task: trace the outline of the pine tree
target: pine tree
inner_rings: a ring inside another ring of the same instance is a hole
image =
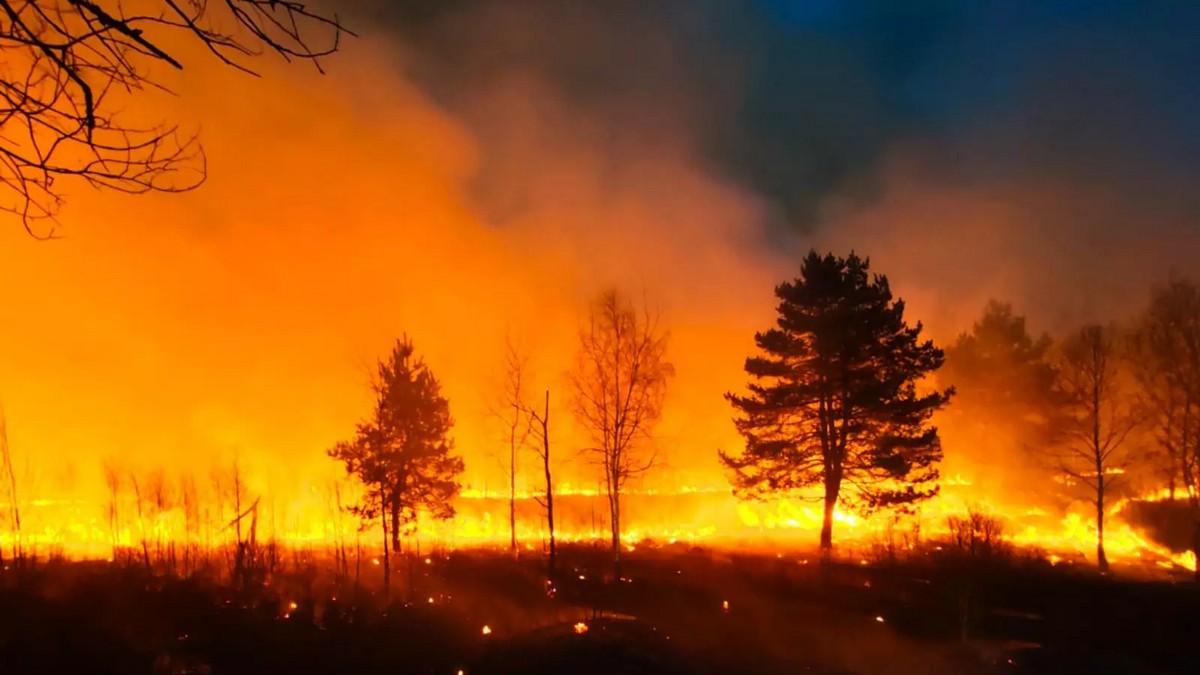
[[[942,455],[937,429],[929,424],[930,416],[949,401],[953,389],[918,393],[918,382],[941,366],[944,354],[929,341],[920,341],[921,324],[910,328],[904,320],[904,301],[893,299],[885,276],[868,277],[869,261],[852,254],[843,258],[810,252],[803,264],[800,277],[775,288],[779,300],[777,326],[755,336],[762,355],[747,358],[744,369],[752,378],[746,395],[729,393],[725,396],[738,412],[735,423],[746,442],[745,452],[738,457],[721,452],[721,459],[734,473],[735,491],[746,497],[814,487],[823,487],[824,517],[820,546],[825,557],[832,551],[832,516],[845,484],[853,488],[864,508],[903,506],[936,494],[937,464]]]
[[[452,454],[454,446],[449,434],[453,425],[447,400],[441,393],[440,384],[423,360],[415,356],[412,342],[406,336],[395,344],[388,359],[380,362],[373,387],[376,397],[375,408],[370,418],[358,424],[354,439],[336,444],[329,452],[330,456],[344,463],[348,473],[362,481],[366,489],[362,502],[353,509],[364,521],[379,518],[384,534],[385,556],[389,537],[392,551],[399,552],[401,536],[412,532],[422,511],[438,519],[449,519],[455,514],[451,501],[458,493],[460,486],[457,480],[464,467],[462,459]]]
[[[962,333],[946,350],[945,366],[938,373],[938,380],[956,389],[955,403],[945,423],[947,439],[959,438],[968,456],[947,458],[946,466],[966,464],[977,485],[984,482],[990,491],[1013,495],[1020,492],[1039,492],[1051,487],[1031,478],[1045,474],[1039,457],[1057,443],[1056,435],[1063,422],[1065,402],[1055,386],[1058,373],[1049,356],[1053,343],[1048,335],[1033,336],[1028,331],[1025,317],[1015,313],[1011,304],[990,300],[969,332]]]

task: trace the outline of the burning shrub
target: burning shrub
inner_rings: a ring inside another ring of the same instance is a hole
[[[872,539],[868,555],[874,563],[893,563],[909,556],[910,552],[915,551],[920,542],[920,521],[916,518],[906,525],[903,521],[901,515],[897,514],[889,518],[886,528]]]
[[[965,515],[952,515],[947,518],[947,525],[950,533],[949,543],[953,551],[970,559],[991,560],[1008,559],[1012,553],[1012,548],[1005,538],[1003,521],[996,517],[971,507]]]

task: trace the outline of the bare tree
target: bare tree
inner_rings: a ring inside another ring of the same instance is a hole
[[[1187,278],[1172,278],[1165,284],[1152,289],[1149,306],[1141,318],[1135,334],[1134,368],[1149,424],[1155,433],[1165,462],[1172,498],[1177,486],[1184,491],[1193,522],[1192,553],[1200,560],[1200,286]],[[1195,579],[1200,583],[1200,566],[1197,566]]]
[[[339,583],[343,582],[348,576],[348,561],[343,520],[344,515],[347,510],[342,500],[342,486],[339,478],[335,476],[330,480],[327,495],[327,506],[333,530],[336,577]]]
[[[546,389],[543,412],[539,412],[531,407],[525,408],[530,425],[530,432],[535,441],[535,451],[542,463],[545,484],[543,497],[534,497],[546,512],[549,540],[548,561],[547,566],[549,579],[554,580],[556,568],[556,543],[554,517],[553,488],[551,469],[551,450],[549,420],[550,416],[550,391]]]
[[[1166,284],[1153,290],[1150,305],[1140,318],[1130,339],[1129,366],[1139,385],[1138,392],[1143,414],[1153,431],[1157,446],[1155,459],[1165,478],[1170,496],[1174,499],[1179,488],[1188,493],[1187,469],[1195,463],[1193,449],[1197,446],[1196,429],[1200,392],[1200,287],[1187,279],[1173,279]]]
[[[1050,451],[1055,468],[1067,476],[1090,489],[1096,514],[1097,542],[1097,562],[1101,571],[1107,571],[1108,563],[1104,548],[1104,514],[1106,493],[1113,489],[1131,459],[1124,442],[1136,425],[1136,418],[1123,389],[1118,370],[1119,357],[1116,329],[1092,324],[1084,328],[1075,336],[1064,343],[1058,371],[1058,385],[1069,412],[1063,422],[1062,442],[1053,445]]]
[[[259,504],[261,497],[250,498],[241,461],[236,457],[228,467],[215,469],[212,476],[214,488],[218,496],[218,515],[222,520],[230,514],[224,510],[226,504],[232,505],[232,517],[221,529],[221,533],[227,530],[232,530],[236,537],[230,566],[232,581],[238,588],[245,588],[251,583],[251,572],[254,571],[258,551],[257,542]]]
[[[165,67],[182,71],[183,63],[170,52],[186,42],[201,45],[225,66],[254,75],[246,63],[250,58],[270,51],[285,58],[316,62],[337,50],[342,34],[349,34],[335,15],[322,15],[308,3],[291,0],[148,0],[127,4],[117,0],[0,0],[0,58],[5,66],[0,72],[0,208],[20,217],[26,229],[36,236],[52,236],[63,197],[60,179],[76,177],[95,187],[130,193],[187,191],[201,185],[205,176],[205,159],[196,138],[167,123],[143,123],[123,117],[124,99],[151,89],[164,89],[156,71]],[[48,220],[49,227],[39,232],[34,225]]]
[[[5,496],[9,509],[9,516],[13,534],[13,551],[12,556],[16,562],[20,563],[23,559],[22,536],[19,495],[17,489],[17,482],[7,432],[7,419],[2,407],[0,407],[0,459],[4,473],[0,480],[6,492]],[[2,560],[2,553],[0,553],[0,560]]]
[[[516,530],[516,481],[519,455],[528,443],[532,430],[528,407],[524,400],[529,358],[518,349],[510,339],[506,339],[503,384],[495,415],[503,425],[506,445],[506,461],[502,461],[501,465],[508,482],[509,498],[510,549],[514,555],[519,551]]]
[[[633,302],[613,289],[603,293],[593,302],[587,322],[579,333],[580,342],[575,367],[571,375],[573,391],[573,411],[581,426],[590,434],[593,445],[587,451],[602,470],[602,481],[608,501],[614,563],[619,572],[621,539],[621,493],[630,478],[643,474],[655,464],[656,454],[650,441],[653,427],[661,417],[668,380],[675,372],[667,357],[668,334],[661,328],[658,316],[652,315],[644,302],[640,312]]]

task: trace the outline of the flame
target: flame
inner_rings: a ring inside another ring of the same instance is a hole
[[[622,533],[627,551],[637,551],[642,543],[771,547],[776,558],[783,559],[781,549],[811,547],[822,522],[822,510],[812,495],[799,494],[760,502],[739,502],[725,487],[688,485],[673,493],[658,491],[630,491],[626,497],[629,528]],[[77,499],[38,498],[23,505],[20,545],[30,551],[59,552],[72,558],[112,560],[115,550],[140,550],[143,542],[153,554],[172,547],[222,547],[235,542],[237,534],[224,517],[210,512],[208,520],[187,514],[182,506],[154,509],[143,502],[141,517],[131,495],[116,504],[117,519],[111,519],[110,507]],[[1019,547],[1042,549],[1055,565],[1066,560],[1089,560],[1095,549],[1095,526],[1088,515],[1073,511],[1056,517],[1043,508],[1009,508],[952,493],[955,485],[970,487],[970,482],[954,476],[940,495],[922,506],[919,514],[910,520],[927,540],[947,534],[946,517],[964,513],[968,507],[982,509],[1004,520],[1010,541]],[[262,540],[273,539],[288,545],[316,549],[369,541],[352,516],[329,509],[317,490],[305,490],[301,499],[258,512],[257,536]],[[467,490],[457,501],[458,516],[447,522],[419,521],[418,536],[446,549],[506,545],[510,538],[506,501]],[[1174,552],[1156,543],[1120,517],[1129,500],[1121,500],[1113,505],[1106,519],[1105,548],[1111,562],[1196,570],[1192,552]],[[606,544],[609,534],[603,521],[594,521],[595,502],[604,498],[586,490],[568,490],[562,494],[557,539],[565,543]],[[884,513],[869,518],[839,507],[834,512],[835,540],[851,554],[889,536],[890,521]],[[518,494],[517,538],[529,549],[539,550],[549,537],[534,498]],[[0,532],[0,545],[10,549],[19,542],[12,530]],[[669,510],[657,521],[643,512],[652,506]],[[1153,491],[1139,497],[1151,501],[1169,497],[1164,491]],[[911,551],[914,542],[892,542]],[[381,565],[379,557],[371,557],[371,565]]]
[[[573,625],[574,633],[581,635],[588,633],[589,628],[587,624],[583,622],[579,622]]]
[[[484,625],[481,630],[481,634],[485,636],[492,634],[492,630],[488,625]]]

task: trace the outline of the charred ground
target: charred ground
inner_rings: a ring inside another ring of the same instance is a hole
[[[201,573],[186,579],[147,575],[143,568],[106,563],[30,562],[4,571],[0,623],[0,670],[7,673],[459,673],[948,673],[1037,672],[1184,673],[1200,666],[1189,632],[1200,618],[1200,590],[1189,584],[1125,581],[1032,558],[983,559],[930,553],[899,561],[826,563],[800,555],[732,555],[679,546],[640,549],[626,558],[621,577],[612,577],[603,551],[580,547],[566,549],[556,581],[549,584],[539,556],[517,560],[500,553],[457,552],[407,557],[396,567],[403,582],[387,603],[367,576],[338,582],[321,559],[296,553],[264,583],[239,590]]]

